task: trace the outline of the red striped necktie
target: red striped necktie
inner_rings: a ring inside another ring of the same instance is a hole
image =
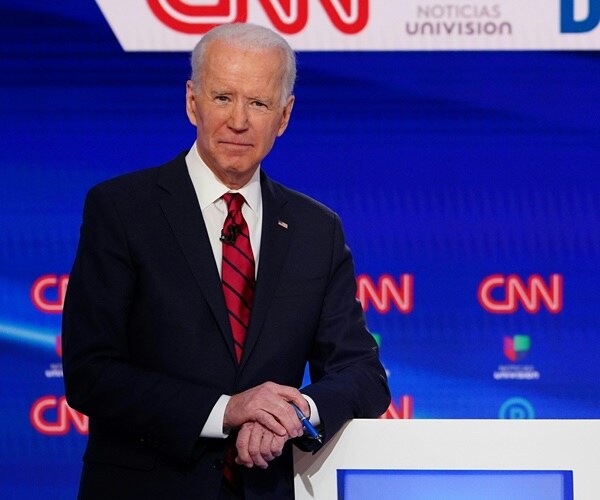
[[[226,193],[222,197],[227,205],[228,213],[221,233],[222,249],[222,287],[233,336],[236,357],[238,364],[241,359],[247,331],[250,319],[255,287],[255,263],[250,241],[248,227],[241,210],[245,201],[243,196],[238,193]],[[234,490],[239,492],[241,488],[241,471],[235,461],[236,452],[235,441],[235,436],[230,436],[224,463],[223,475]]]
[[[245,201],[244,197],[239,193],[227,193],[222,196],[227,205],[228,212],[221,235],[222,247],[222,286],[235,346],[236,359],[239,363],[241,359],[248,326],[250,319],[255,287],[255,263],[250,240],[248,226],[242,214],[242,207]]]

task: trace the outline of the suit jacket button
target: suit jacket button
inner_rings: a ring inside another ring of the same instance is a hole
[[[214,461],[213,465],[213,469],[217,471],[219,471],[223,470],[224,465],[224,461],[222,459],[218,459]]]

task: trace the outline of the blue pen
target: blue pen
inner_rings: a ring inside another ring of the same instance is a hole
[[[320,434],[310,422],[308,419],[299,408],[298,406],[291,402],[289,403],[293,406],[299,419],[302,423],[304,428],[310,437],[314,439],[320,443],[322,443],[322,437]]]

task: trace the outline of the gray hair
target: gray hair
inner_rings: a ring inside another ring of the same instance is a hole
[[[237,23],[233,24],[223,24],[212,29],[202,37],[193,50],[191,56],[191,64],[192,72],[190,78],[196,91],[200,86],[200,77],[208,45],[213,41],[220,41],[230,45],[244,47],[257,50],[274,49],[281,51],[284,63],[282,81],[282,93],[281,98],[283,103],[292,95],[296,76],[296,60],[295,53],[284,38],[270,29],[250,23]]]

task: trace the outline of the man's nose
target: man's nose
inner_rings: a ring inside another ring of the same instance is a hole
[[[231,129],[238,131],[242,131],[248,128],[248,115],[246,106],[243,102],[237,101],[239,102],[235,102],[231,108],[231,113],[229,118],[228,125]]]

